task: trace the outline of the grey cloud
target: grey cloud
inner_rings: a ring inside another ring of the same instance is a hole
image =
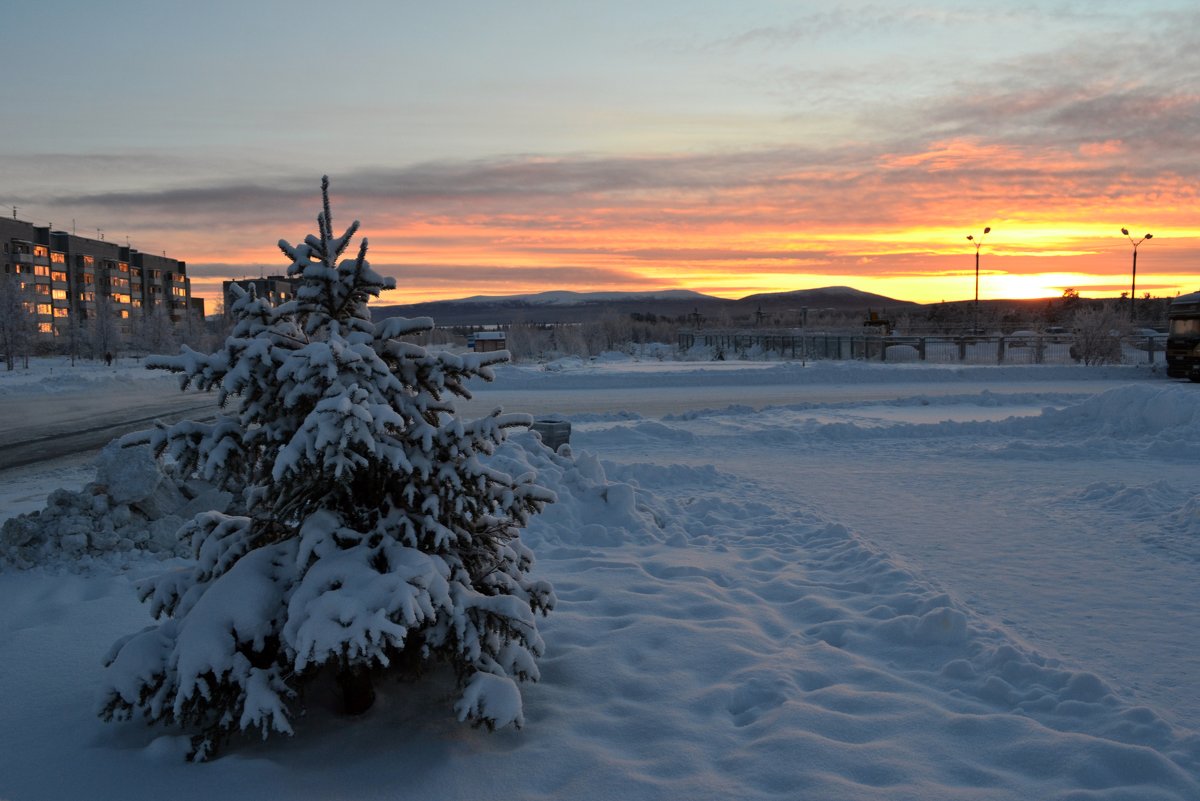
[[[480,264],[455,264],[383,263],[372,261],[372,267],[379,273],[397,278],[398,289],[403,290],[405,282],[419,282],[423,287],[438,286],[458,287],[465,284],[515,282],[526,285],[539,282],[554,286],[631,285],[658,285],[656,281],[644,275],[617,269],[568,265],[549,267],[514,267]],[[268,276],[285,273],[286,264],[264,266],[214,263],[188,263],[189,276],[224,279],[259,276],[260,271]]]

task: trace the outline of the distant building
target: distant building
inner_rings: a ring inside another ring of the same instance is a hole
[[[506,332],[502,331],[479,331],[468,336],[468,345],[476,352],[489,352],[503,350],[507,348],[506,336]]]
[[[230,294],[231,286],[236,285],[245,290],[254,289],[256,297],[269,299],[275,306],[294,298],[299,279],[277,275],[257,278],[246,278],[228,281],[224,281],[222,289],[224,315],[228,318],[233,299]]]
[[[165,307],[174,322],[182,322],[191,313],[192,303],[190,281],[186,274],[186,262],[141,252],[134,248],[102,240],[82,237],[15,219],[0,219],[0,262],[5,273],[16,276],[20,284],[29,294],[28,308],[36,318],[39,337],[49,341],[67,336],[73,323],[83,328],[107,307],[120,321],[124,333],[128,333],[131,318]]]

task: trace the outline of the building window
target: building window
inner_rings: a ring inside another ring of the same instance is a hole
[[[52,289],[51,295],[54,300],[64,300],[64,301],[68,299],[68,295],[66,289]]]
[[[129,272],[129,264],[122,262],[117,265],[118,272],[127,273]]]
[[[51,271],[50,277],[53,282],[68,282],[67,273],[63,271]]]
[[[124,309],[120,311],[120,317],[123,319],[128,319],[130,315],[129,310]]]
[[[84,274],[82,277],[82,284],[94,284],[95,280],[94,275],[90,274]]]
[[[48,277],[50,274],[50,270],[48,266],[44,265],[34,265],[34,274],[38,276]]]
[[[83,255],[82,260],[83,266],[87,269],[93,268],[95,260],[93,256],[87,255]]]
[[[56,307],[53,312],[54,317],[60,318],[64,318],[69,316],[69,310],[66,308],[62,308]]]
[[[85,302],[95,302],[95,293],[92,291],[81,291],[78,296],[80,301]]]
[[[49,322],[45,322],[43,323],[38,323],[38,329],[39,333],[53,333],[53,324]]]
[[[39,257],[49,257],[49,251],[47,247],[39,245],[33,246],[33,255]]]
[[[60,252],[51,252],[50,257],[52,263],[57,264],[65,264],[66,261],[65,254]]]
[[[35,284],[34,289],[36,294],[45,295],[50,295],[50,286],[45,284]]]
[[[42,315],[51,315],[53,310],[51,304],[45,303],[39,303],[36,307],[37,314]]]

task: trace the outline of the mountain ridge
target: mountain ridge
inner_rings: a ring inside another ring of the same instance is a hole
[[[375,319],[391,316],[430,316],[440,325],[502,325],[515,323],[552,324],[592,321],[613,314],[639,314],[678,319],[696,313],[710,318],[721,314],[742,315],[763,311],[795,310],[801,308],[851,310],[916,308],[921,305],[843,286],[834,286],[774,293],[757,293],[737,299],[721,298],[686,289],[622,292],[579,292],[560,290],[514,295],[477,295],[459,299],[372,306]]]

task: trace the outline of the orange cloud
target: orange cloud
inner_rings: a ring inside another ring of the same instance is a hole
[[[690,288],[726,296],[828,285],[847,285],[922,302],[971,296],[975,248],[965,238],[992,226],[981,251],[981,292],[987,297],[1061,294],[1062,283],[1079,288],[1121,286],[1130,263],[1129,242],[1119,235],[1121,225],[1152,231],[1156,237],[1139,252],[1139,286],[1160,287],[1163,293],[1200,288],[1200,233],[1196,177],[1171,164],[1128,169],[1121,139],[1055,147],[951,136],[920,146],[876,152],[856,145],[822,151],[789,149],[673,156],[546,158],[438,165],[334,177],[334,209],[341,223],[360,217],[375,267],[398,278],[401,289],[388,299],[397,302],[562,288],[575,290]],[[137,219],[173,254],[189,262],[198,295],[217,297],[220,278],[278,272],[286,265],[273,243],[281,236],[294,242],[311,231],[315,183],[275,193],[238,187],[165,195],[103,197]]]

